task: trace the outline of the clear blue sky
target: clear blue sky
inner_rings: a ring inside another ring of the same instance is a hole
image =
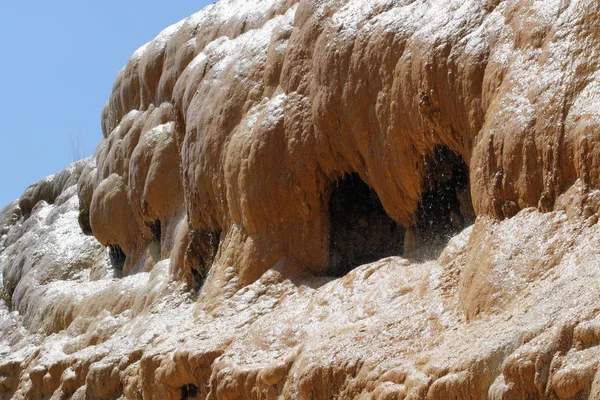
[[[0,89],[0,209],[18,197],[28,185],[63,168],[73,161],[70,139],[81,135],[81,154],[91,156],[101,137],[100,112],[107,100],[116,75],[137,48],[153,38],[163,29],[201,9],[214,1],[114,0],[95,1],[89,0],[4,1],[0,8]]]

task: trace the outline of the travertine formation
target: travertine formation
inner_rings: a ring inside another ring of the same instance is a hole
[[[103,136],[95,155],[31,186],[19,200],[0,211],[0,399],[355,399],[600,399],[600,237],[600,3],[595,0],[256,0],[222,0],[167,29],[136,52],[118,75],[102,117]]]

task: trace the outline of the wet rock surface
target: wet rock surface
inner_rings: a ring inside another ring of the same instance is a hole
[[[117,77],[102,117],[103,135],[95,155],[31,186],[20,199],[0,211],[0,399],[171,399],[194,398],[223,399],[600,399],[600,294],[593,288],[600,279],[600,85],[598,64],[600,7],[597,1],[366,1],[222,0],[167,29],[135,53]]]

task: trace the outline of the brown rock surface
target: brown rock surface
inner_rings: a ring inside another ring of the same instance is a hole
[[[212,399],[600,399],[600,296],[594,286],[600,279],[600,3],[594,0],[569,1],[281,0],[222,0],[166,30],[134,54],[118,76],[102,116],[103,137],[94,156],[29,187],[20,200],[0,211],[0,399],[137,399],[207,398]]]

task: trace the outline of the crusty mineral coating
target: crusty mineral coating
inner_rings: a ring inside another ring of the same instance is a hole
[[[184,203],[190,229],[223,231],[223,246],[217,266],[235,265],[242,286],[253,281],[284,256],[297,262],[299,267],[319,273],[326,262],[328,227],[326,203],[329,186],[345,172],[356,171],[376,191],[389,215],[406,226],[412,226],[422,187],[425,156],[442,143],[461,155],[470,167],[473,204],[477,214],[498,218],[513,215],[520,209],[532,206],[549,212],[556,198],[578,179],[593,188],[597,187],[597,112],[594,106],[598,101],[597,66],[596,3],[526,2],[341,2],[265,2],[232,15],[227,2],[220,2],[162,32],[156,39],[138,50],[119,76],[103,115],[108,144],[101,144],[100,164],[117,164],[97,177],[101,181],[114,171],[127,179],[130,156],[139,141],[139,130],[124,134],[132,124],[143,125],[142,136],[159,123],[148,115],[154,107],[174,107],[171,120],[179,125],[177,161],[181,170]],[[128,190],[131,203],[140,203],[140,191]],[[119,244],[123,247],[145,247],[145,241]],[[213,278],[220,287],[222,268],[216,268]],[[227,15],[233,18],[224,32],[220,31]],[[130,175],[146,164],[134,162]]]
[[[569,1],[314,0],[222,0],[168,28],[136,52],[118,76],[102,116],[103,137],[94,156],[30,187],[19,201],[0,212],[0,265],[3,300],[0,304],[0,398],[130,398],[179,399],[189,391],[208,399],[309,398],[447,399],[600,398],[600,298],[594,285],[600,278],[600,65],[600,3],[594,0]],[[423,244],[404,254],[360,266],[339,279],[325,277],[330,229],[328,202],[332,185],[346,173],[355,171],[376,192],[390,218],[411,228],[425,183],[426,159],[441,144],[462,157],[470,171],[470,190],[477,221],[440,248]],[[195,234],[219,238],[219,248],[205,283],[196,281],[185,261]],[[97,243],[120,247],[126,256],[123,279],[114,279],[106,250]],[[198,293],[188,291],[192,282],[202,287]],[[86,237],[79,225],[94,234]]]
[[[47,177],[29,186],[22,195],[19,201],[19,207],[22,213],[26,214],[30,213],[32,209],[38,202],[43,201],[54,203],[57,197],[66,189],[77,183],[83,169],[86,164],[86,160],[80,160],[70,165],[70,166],[56,174]]]

